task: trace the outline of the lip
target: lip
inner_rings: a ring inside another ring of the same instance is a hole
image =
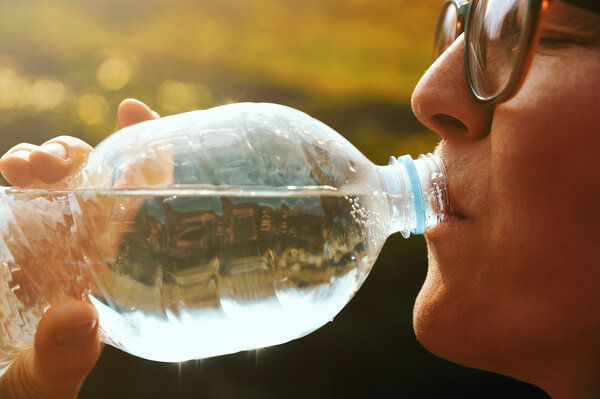
[[[455,213],[453,212],[445,215],[443,219],[440,223],[440,225],[447,224],[449,224],[464,223],[470,220],[470,219],[463,215],[459,213]]]
[[[461,206],[459,201],[456,200],[455,190],[453,190],[451,185],[448,190],[449,211],[445,216],[444,220],[447,219],[455,222],[471,220],[468,216],[466,216]]]
[[[427,234],[435,233],[440,232],[451,226],[457,226],[463,225],[471,221],[469,218],[455,208],[451,207],[449,211],[445,214],[443,219],[441,220],[439,224],[432,228]]]
[[[448,203],[448,209],[439,225],[460,224],[471,221],[469,214],[464,210],[466,209],[462,203],[462,201],[469,198],[469,190],[464,190],[464,175],[461,179],[461,169],[458,169],[456,165],[462,163],[456,161],[453,157],[447,155],[443,143],[436,148],[435,153],[441,158],[446,170]]]
[[[425,233],[427,240],[432,242],[445,241],[449,239],[456,239],[466,233],[465,227],[467,228],[472,220],[464,214],[452,199],[449,191],[450,210],[444,215],[444,218],[435,226]]]

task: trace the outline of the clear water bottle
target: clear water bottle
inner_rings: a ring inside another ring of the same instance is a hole
[[[9,364],[21,351],[31,346],[38,320],[50,305],[66,298],[88,298],[99,312],[102,340],[136,356],[159,361],[185,361],[279,344],[306,335],[333,319],[363,283],[387,237],[395,232],[419,234],[440,222],[448,205],[443,164],[434,154],[422,155],[414,161],[408,156],[392,158],[388,166],[375,166],[345,139],[325,125],[299,111],[280,105],[241,103],[167,117],[121,129],[98,145],[81,171],[73,177],[77,189],[0,189],[0,328],[0,363]]]

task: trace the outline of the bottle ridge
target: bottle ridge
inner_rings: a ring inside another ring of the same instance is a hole
[[[301,112],[281,105],[242,103],[176,115],[134,125],[118,131],[99,144],[75,178],[76,188],[50,189],[0,188],[0,329],[0,367],[9,365],[19,353],[32,345],[37,321],[49,306],[67,298],[89,299],[99,312],[102,340],[139,357],[160,361],[185,361],[279,344],[306,335],[333,319],[359,288],[370,271],[385,240],[391,233],[420,234],[439,223],[448,207],[444,167],[437,155],[391,158],[388,166],[376,166],[334,130]]]

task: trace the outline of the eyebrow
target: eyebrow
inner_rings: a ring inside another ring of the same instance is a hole
[[[560,2],[559,3],[551,7],[550,8],[545,19],[545,25],[556,26],[567,26],[578,31],[591,33],[595,35],[600,35],[600,14],[592,14],[583,10],[583,8],[578,9],[572,8],[568,10],[564,6],[559,6]],[[561,2],[566,4],[568,3],[575,6],[574,2],[582,0],[562,0]],[[595,3],[600,8],[600,0]]]
[[[589,11],[595,12],[600,14],[600,2],[596,0],[562,0],[563,2],[585,9]]]

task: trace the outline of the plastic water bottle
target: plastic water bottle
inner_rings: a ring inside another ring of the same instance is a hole
[[[82,169],[73,178],[77,189],[0,189],[0,366],[7,366],[22,351],[32,345],[37,321],[50,305],[66,298],[88,298],[99,312],[102,340],[136,356],[159,361],[186,361],[279,344],[306,335],[333,319],[355,293],[369,273],[386,238],[393,233],[420,234],[440,221],[447,206],[444,166],[437,157],[428,153],[414,161],[408,156],[392,158],[388,166],[375,166],[345,139],[325,125],[299,111],[280,105],[241,103],[167,117],[121,129],[97,146]]]

